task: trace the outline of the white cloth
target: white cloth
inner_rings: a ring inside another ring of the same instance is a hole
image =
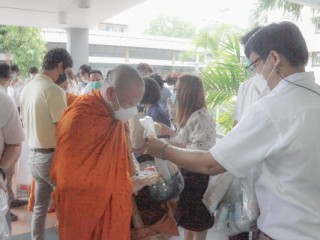
[[[5,88],[4,87],[0,85],[0,141],[0,156],[2,156],[5,144],[15,144],[20,143],[23,141],[24,137],[23,133],[22,126],[17,108],[13,102],[8,95]]]
[[[178,135],[173,138],[173,141],[186,146],[189,149],[208,150],[215,144],[216,134],[215,128],[215,124],[212,119],[212,117],[206,109],[202,107],[202,109],[195,111],[189,118],[185,126],[178,130]]]
[[[91,93],[91,92],[93,89],[92,82],[91,82],[87,84],[83,90],[82,94],[87,94]]]
[[[233,114],[233,118],[238,122],[239,122],[245,110],[256,102],[261,96],[261,94],[263,90],[267,85],[266,81],[262,79],[260,79],[257,75],[242,83],[239,88],[236,102],[235,107]]]
[[[32,81],[35,77],[36,76],[32,76],[27,78],[24,80],[24,85],[26,85]]]
[[[299,240],[318,239],[320,235],[320,186],[319,182],[320,156],[320,96],[315,93],[282,80],[273,91],[259,101],[246,111],[242,119],[234,129],[215,146],[209,150],[213,156],[226,170],[239,177],[244,177],[253,166],[259,166],[260,176],[256,185],[256,190],[261,214],[258,220],[258,227],[264,232],[274,239],[295,239]],[[313,73],[298,73],[287,77],[288,81],[304,86],[320,93],[320,87],[315,82]]]

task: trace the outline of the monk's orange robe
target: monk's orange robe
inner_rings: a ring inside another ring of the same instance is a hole
[[[78,96],[70,93],[68,93],[66,94],[67,98],[67,106],[69,106],[76,100]]]
[[[100,95],[99,91],[95,90],[91,95],[84,95],[78,98],[64,113],[57,127],[57,146],[51,172],[51,177],[57,184],[53,194],[58,219],[60,240],[130,240],[130,222],[132,211],[132,185],[129,173],[130,169],[128,156],[125,125],[121,121],[114,120]]]

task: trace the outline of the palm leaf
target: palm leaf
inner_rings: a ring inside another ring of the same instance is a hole
[[[267,23],[267,16],[269,12],[276,10],[282,10],[284,15],[288,14],[295,20],[299,20],[301,16],[301,11],[304,6],[284,0],[258,0],[255,5],[255,8],[254,8],[250,17],[250,22],[254,27],[254,25],[265,24]]]

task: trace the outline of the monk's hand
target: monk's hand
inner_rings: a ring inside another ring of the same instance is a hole
[[[145,152],[145,154],[148,154],[152,156],[157,158],[161,158],[162,156],[162,150],[164,147],[164,146],[168,144],[166,140],[162,139],[154,138],[152,137],[147,139],[147,148]]]

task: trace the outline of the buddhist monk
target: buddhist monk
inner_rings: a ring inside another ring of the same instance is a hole
[[[127,134],[125,122],[137,113],[136,104],[142,99],[144,92],[144,82],[136,70],[127,65],[121,65],[112,69],[100,90],[93,90],[91,94],[81,96],[65,111],[58,125],[57,132],[58,141],[51,173],[52,179],[56,181],[56,187],[53,194],[58,219],[60,240],[69,240],[73,239],[82,240],[130,240],[130,225],[132,210],[132,196],[133,190],[130,176],[131,168],[129,157]]]

